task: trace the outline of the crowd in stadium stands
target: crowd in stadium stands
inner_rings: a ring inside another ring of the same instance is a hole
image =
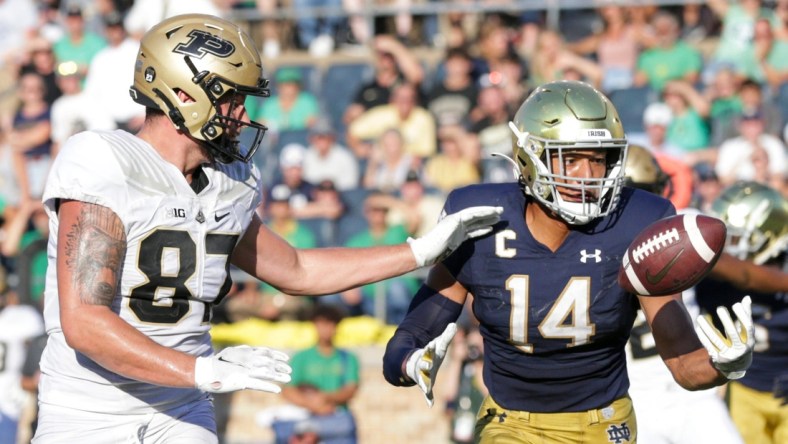
[[[84,129],[136,131],[144,120],[144,109],[128,97],[140,35],[162,18],[191,11],[229,17],[259,17],[249,22],[254,37],[260,41],[265,73],[272,85],[271,98],[247,102],[249,116],[270,128],[254,160],[266,176],[265,201],[257,211],[277,233],[298,247],[342,245],[361,246],[398,243],[424,232],[437,221],[446,192],[469,183],[514,181],[511,165],[493,153],[512,154],[512,135],[508,125],[513,113],[533,88],[544,82],[562,79],[584,80],[605,92],[617,107],[630,142],[649,148],[672,181],[669,196],[678,209],[695,207],[705,211],[723,188],[743,179],[761,182],[788,196],[788,0],[710,0],[705,3],[623,6],[604,1],[598,8],[561,10],[558,29],[548,28],[545,11],[447,12],[438,16],[403,13],[375,17],[374,25],[359,13],[367,2],[331,0],[209,0],[174,2],[159,0],[0,0],[0,260],[5,292],[18,292],[21,300],[41,303],[46,256],[41,240],[47,237],[48,226],[40,198],[49,167],[65,139]],[[235,321],[255,317],[270,320],[307,319],[312,300],[290,298],[271,287],[236,278],[235,297],[230,297],[216,320]],[[420,276],[409,276],[327,297],[353,315],[371,315],[394,325],[403,317]],[[290,20],[271,13],[281,7],[336,9],[326,19],[308,15]],[[411,0],[388,2],[407,7]]]

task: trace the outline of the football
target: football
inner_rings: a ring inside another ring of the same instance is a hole
[[[618,276],[619,285],[630,293],[646,296],[659,296],[677,293],[692,287],[710,272],[722,252],[726,239],[726,227],[723,221],[716,218],[699,214],[681,214],[658,220],[641,231],[626,250]]]

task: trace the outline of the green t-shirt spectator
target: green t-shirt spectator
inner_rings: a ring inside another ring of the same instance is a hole
[[[699,72],[702,67],[702,58],[700,52],[684,42],[678,41],[671,49],[658,48],[654,48],[644,51],[639,57],[637,63],[637,70],[647,73],[649,84],[651,88],[657,91],[662,91],[666,83],[671,80],[681,79],[686,75],[693,72]]]
[[[290,385],[294,386],[309,385],[322,392],[331,392],[336,391],[350,384],[358,384],[360,380],[360,368],[358,359],[354,354],[342,349],[335,349],[331,355],[325,356],[318,350],[317,345],[297,353],[293,356],[290,362],[292,369]],[[346,409],[348,405],[343,405],[339,406]]]
[[[711,103],[710,116],[712,119],[723,116],[737,115],[741,113],[742,105],[740,98],[736,96],[730,97],[716,99]]]
[[[681,115],[675,116],[667,128],[666,140],[670,143],[675,145],[687,152],[700,150],[708,147],[710,139],[710,133],[705,121],[693,108]]]
[[[728,6],[723,22],[722,30],[713,61],[732,64],[738,73],[747,74],[751,72],[752,68],[750,54],[753,48],[753,38],[755,22],[758,18],[748,15],[742,6],[733,2]],[[762,8],[757,16],[769,19],[774,30],[781,25],[773,10]]]
[[[99,35],[89,32],[85,32],[81,41],[75,44],[66,35],[53,44],[53,51],[59,64],[70,60],[76,63],[80,69],[86,72],[90,63],[94,57],[99,51],[107,46],[107,42]]]
[[[254,121],[262,122],[271,129],[276,131],[297,130],[302,130],[307,128],[307,124],[309,120],[317,117],[319,113],[319,105],[315,96],[309,92],[301,91],[298,95],[292,107],[288,110],[283,109],[280,102],[276,96],[268,99],[263,99],[258,111],[255,110],[255,114],[248,113]]]

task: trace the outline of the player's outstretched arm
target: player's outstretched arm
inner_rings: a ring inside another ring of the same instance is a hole
[[[241,269],[291,295],[313,295],[330,294],[400,275],[421,267],[439,262],[468,239],[488,234],[500,218],[503,208],[483,206],[468,208],[445,217],[431,230],[421,237],[399,245],[364,248],[322,248],[297,251],[255,218],[233,254],[232,262]]]
[[[698,316],[696,330],[699,338],[708,352],[715,367],[728,379],[738,379],[744,376],[752,361],[752,354],[755,343],[750,296],[745,296],[743,300],[734,304],[732,308],[741,327],[741,330],[735,325],[726,307],[717,307],[717,314],[724,327],[724,334],[715,328],[705,316]]]
[[[747,291],[752,291],[766,293],[788,292],[788,273],[783,272],[778,268],[761,265],[757,265],[750,261],[742,260],[723,252],[710,272],[710,276],[719,279],[726,280],[740,289]]]
[[[246,388],[276,392],[280,390],[273,382],[286,382],[289,378],[289,367],[286,363],[286,355],[268,350],[236,347],[224,351],[214,356],[199,358],[159,345],[123,320],[111,308],[119,283],[119,274],[126,251],[125,231],[122,222],[114,212],[107,207],[83,202],[66,200],[59,207],[57,274],[61,325],[67,344],[110,371],[132,379],[162,386],[183,387],[197,387],[207,391],[228,391]]]
[[[658,352],[678,384],[688,390],[702,390],[723,384],[728,380],[714,366],[708,354],[695,333],[692,320],[683,304],[680,294],[656,297],[652,296],[640,296],[639,300],[647,321],[652,330]]]

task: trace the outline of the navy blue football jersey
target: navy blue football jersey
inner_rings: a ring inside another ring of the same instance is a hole
[[[752,297],[752,311],[756,341],[752,363],[745,376],[737,381],[753,389],[766,392],[773,392],[778,378],[788,372],[788,293],[769,294],[743,291],[724,281],[706,278],[696,286],[696,298],[702,310],[711,314],[718,329],[724,331],[716,315],[716,306],[726,306],[730,310],[733,304],[740,301],[748,294]],[[788,272],[788,262],[784,262],[783,270]],[[786,261],[785,254],[780,260]]]
[[[575,227],[555,253],[532,237],[524,218],[526,206],[537,204],[526,197],[517,183],[474,185],[453,191],[446,200],[445,211],[450,214],[475,205],[503,206],[504,211],[492,234],[465,243],[443,262],[451,273],[474,296],[473,311],[479,321],[485,347],[484,380],[494,400],[506,409],[535,412],[574,412],[604,407],[627,393],[629,384],[626,369],[625,348],[639,304],[635,296],[626,292],[617,284],[617,275],[626,249],[637,234],[655,220],[676,214],[672,204],[659,196],[629,188],[623,190],[619,206],[612,214],[584,226]]]

